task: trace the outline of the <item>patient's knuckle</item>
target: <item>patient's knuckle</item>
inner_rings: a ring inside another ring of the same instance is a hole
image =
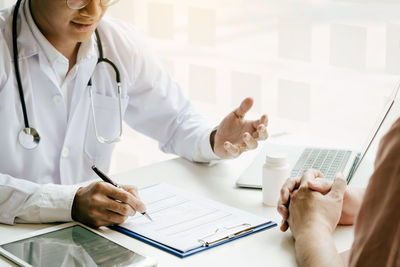
[[[286,207],[285,207],[282,205],[278,205],[277,209],[280,214],[282,214],[286,211]]]
[[[280,190],[280,195],[283,196],[284,195],[286,190],[286,186],[284,185]]]
[[[297,178],[295,177],[289,177],[287,180],[287,185],[288,187],[292,185],[296,184]]]
[[[339,201],[341,200],[341,194],[339,192],[335,191],[331,193],[331,196],[334,200]]]
[[[300,186],[298,190],[297,190],[299,194],[304,194],[308,191],[309,191],[307,187],[305,186]]]
[[[300,189],[294,191],[293,192],[290,196],[290,200],[291,202],[294,201],[299,200],[297,199],[302,198],[303,194],[304,195]]]

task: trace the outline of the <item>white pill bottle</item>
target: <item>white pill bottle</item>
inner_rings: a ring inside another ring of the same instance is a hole
[[[280,191],[283,185],[287,179],[290,175],[290,167],[287,161],[286,155],[282,154],[266,154],[266,161],[263,167],[262,187],[263,203],[269,206],[275,206],[276,208],[280,195]]]

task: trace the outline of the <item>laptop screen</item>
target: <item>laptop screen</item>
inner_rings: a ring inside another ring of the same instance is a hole
[[[360,159],[356,165],[353,171],[351,176],[348,177],[348,183],[352,177],[353,174],[355,173],[362,162],[366,154],[369,150],[378,133],[391,110],[394,104],[397,99],[400,88],[400,83],[398,83],[396,87],[393,91],[390,97],[388,102],[385,106],[375,125],[361,151]]]

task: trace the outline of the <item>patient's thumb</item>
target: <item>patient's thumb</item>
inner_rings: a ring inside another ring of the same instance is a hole
[[[329,195],[334,198],[340,199],[344,199],[343,198],[347,185],[346,181],[343,176],[344,175],[337,175],[334,180],[332,186],[331,191],[330,189]]]

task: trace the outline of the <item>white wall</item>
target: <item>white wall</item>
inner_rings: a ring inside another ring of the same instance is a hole
[[[399,78],[400,66],[400,2],[389,0],[208,0],[201,1],[188,0],[123,0],[109,10],[109,14],[127,21],[145,33],[170,72],[180,83],[198,109],[217,122],[246,96],[253,96],[257,101],[250,118],[256,118],[262,111],[270,115],[270,128],[271,132],[290,131],[316,134],[326,138],[357,146],[363,143],[384,104]],[[141,144],[142,136],[133,135],[123,142],[130,142],[130,146],[118,145],[115,155],[114,170],[128,166],[126,162],[139,158],[139,165],[163,158],[157,151],[156,145],[148,141],[149,153]],[[123,159],[117,155],[123,149],[125,154]]]

